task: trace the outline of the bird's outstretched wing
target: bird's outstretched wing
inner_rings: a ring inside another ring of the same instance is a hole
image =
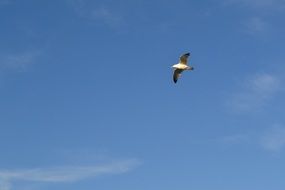
[[[190,53],[187,53],[183,54],[180,58],[180,63],[183,64],[187,65],[187,61],[189,56],[190,56]]]
[[[179,77],[183,71],[182,69],[175,69],[173,75],[173,80],[175,84],[177,82]]]

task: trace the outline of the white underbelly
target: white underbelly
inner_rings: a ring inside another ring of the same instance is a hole
[[[182,69],[184,70],[188,68],[188,66],[184,64],[177,64],[172,66],[175,68]]]

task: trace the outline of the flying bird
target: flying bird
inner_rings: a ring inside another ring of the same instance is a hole
[[[176,83],[184,70],[194,70],[194,67],[190,66],[187,65],[188,58],[190,55],[190,53],[187,53],[183,54],[180,58],[179,63],[172,66],[173,69],[174,67],[173,78],[174,83]]]

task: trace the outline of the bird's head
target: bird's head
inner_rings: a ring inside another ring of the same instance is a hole
[[[194,67],[190,66],[189,67],[188,65],[187,70],[194,70]]]

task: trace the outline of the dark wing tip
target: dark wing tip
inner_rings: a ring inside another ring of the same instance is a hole
[[[174,84],[175,83],[177,83],[178,78],[175,74],[174,72],[173,77]]]
[[[182,71],[183,70],[177,69],[173,72],[173,79],[174,83],[177,83],[179,76]]]
[[[184,55],[188,57],[189,55],[190,57],[190,53],[189,52],[184,54]]]

